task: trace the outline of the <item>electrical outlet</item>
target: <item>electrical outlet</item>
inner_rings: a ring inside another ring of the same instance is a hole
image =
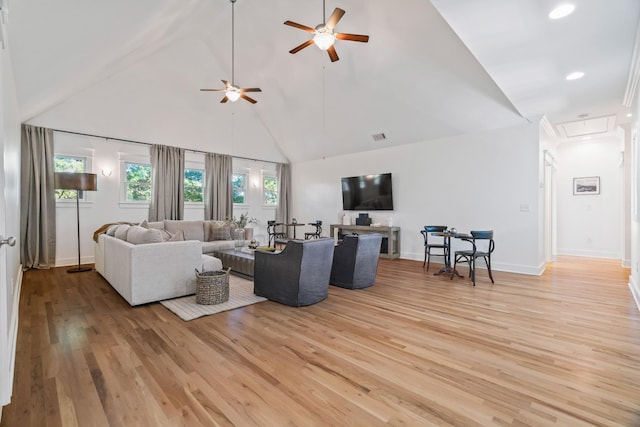
[[[521,203],[520,206],[520,212],[529,212],[530,210],[530,205],[527,203]]]

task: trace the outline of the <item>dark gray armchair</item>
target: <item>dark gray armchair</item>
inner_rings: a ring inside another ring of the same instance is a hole
[[[374,284],[377,270],[382,237],[380,234],[366,234],[362,235],[349,235],[345,236],[341,243],[335,247],[333,258],[333,263],[330,280],[330,284],[344,288],[355,289],[368,287]]]
[[[289,241],[282,252],[276,253],[255,251],[254,276],[254,294],[288,305],[297,307],[314,304],[328,297],[328,290],[334,247],[334,240],[326,238],[317,240],[297,241]]]

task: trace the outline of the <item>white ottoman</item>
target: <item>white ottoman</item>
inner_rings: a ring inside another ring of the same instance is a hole
[[[201,272],[210,271],[215,271],[222,270],[223,266],[221,260],[215,257],[208,255],[202,254],[202,267]]]

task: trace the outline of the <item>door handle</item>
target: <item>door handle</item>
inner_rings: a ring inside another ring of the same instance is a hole
[[[4,237],[0,235],[0,247],[6,244],[12,247],[15,246],[16,240],[14,237],[9,237],[5,239]]]

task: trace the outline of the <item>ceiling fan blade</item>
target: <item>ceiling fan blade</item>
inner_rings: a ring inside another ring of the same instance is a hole
[[[261,92],[261,89],[259,88],[242,88],[239,90],[241,93],[246,92]]]
[[[313,44],[313,39],[311,39],[301,44],[293,49],[289,51],[289,53],[294,54],[307,47]]]
[[[292,26],[292,27],[300,29],[307,32],[314,33],[315,31],[313,28],[291,21],[288,20],[284,22],[285,25]]]
[[[253,104],[257,103],[257,101],[253,99],[248,96],[241,93],[240,96],[242,98],[248,101]]]
[[[345,11],[339,8],[335,8],[332,14],[328,20],[325,25],[325,27],[333,29],[334,28],[345,13]]]
[[[225,95],[220,102],[221,103],[225,103],[229,100],[227,96]]]
[[[200,91],[212,91],[216,92],[219,91],[223,91],[226,89],[200,89]]]
[[[346,34],[348,33],[336,33],[335,35],[336,39],[343,40],[353,41],[366,43],[369,39],[369,35]]]
[[[221,80],[227,89],[228,88],[232,85],[228,82],[229,81],[224,80]]]
[[[332,44],[327,50],[328,53],[331,60],[331,62],[335,62],[339,60],[339,58],[336,51],[334,46]]]

